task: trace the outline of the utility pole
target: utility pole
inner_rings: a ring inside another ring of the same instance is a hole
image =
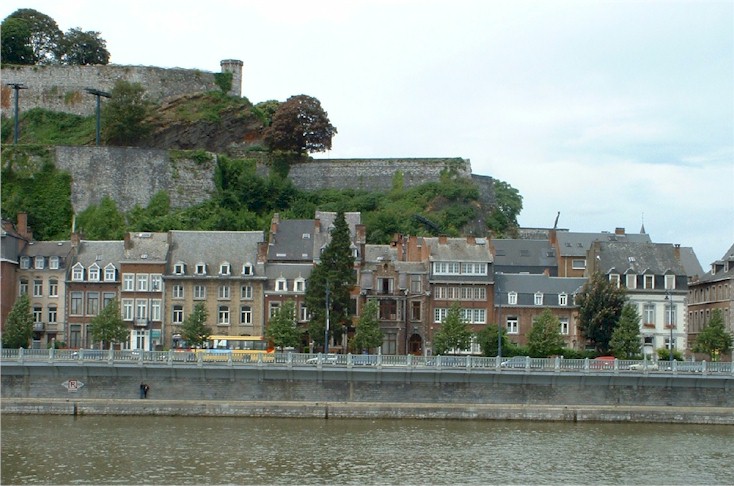
[[[330,321],[329,310],[330,305],[329,298],[330,293],[328,280],[326,286],[326,299],[325,297],[326,305],[326,314],[325,333],[324,354],[328,354],[328,346]]]
[[[111,94],[106,92],[91,88],[85,88],[86,92],[95,96],[96,96],[96,145],[99,146],[100,142],[100,98],[102,97],[111,98]]]
[[[19,132],[19,90],[23,89],[27,89],[27,87],[21,83],[8,83],[7,85],[11,87],[15,91],[14,98],[14,118],[14,144],[18,144]]]

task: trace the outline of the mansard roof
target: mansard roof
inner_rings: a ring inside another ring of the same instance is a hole
[[[33,241],[28,243],[21,253],[22,256],[26,256],[33,257],[38,256],[49,257],[53,256],[64,257],[68,257],[72,249],[70,240],[64,240],[60,241]]]
[[[495,269],[508,273],[512,272],[517,273],[521,272],[538,273],[542,273],[542,270],[533,272],[533,269],[557,268],[557,261],[555,251],[548,240],[508,239],[493,239],[491,242],[494,248],[494,261]]]
[[[728,280],[734,280],[734,243],[724,254],[721,259],[717,260],[711,264],[711,270],[702,275],[698,282],[696,284],[708,283],[717,281]]]
[[[270,234],[268,244],[268,252],[267,257],[269,262],[288,261],[304,261],[313,262],[314,240],[314,220],[308,219],[297,219],[295,220],[283,220],[278,222],[277,227],[277,232]]]
[[[497,301],[504,305],[508,305],[508,293],[515,292],[518,296],[517,306],[534,305],[534,294],[540,291],[544,296],[565,294],[569,296],[568,307],[573,306],[573,295],[579,292],[588,279],[577,277],[552,277],[541,274],[512,274],[496,273],[495,278],[495,294],[499,296]],[[557,299],[544,300],[543,307],[552,307],[557,305]]]
[[[225,262],[231,264],[233,276],[239,274],[243,264],[250,263],[257,269],[258,245],[265,240],[262,231],[171,231],[170,257],[168,263],[168,273],[172,273],[173,266],[179,262],[185,262],[189,267],[201,263],[206,264],[208,268],[207,275],[218,275],[219,265]],[[258,272],[262,275],[262,269]]]
[[[124,262],[149,263],[163,263],[166,261],[169,247],[168,240],[168,233],[156,232],[131,232],[126,235],[125,241],[124,256]]]
[[[82,240],[79,244],[76,254],[74,258],[74,263],[79,263],[88,268],[95,263],[101,268],[103,268],[110,263],[119,268],[120,261],[124,258],[124,242],[120,240],[116,241],[100,241]]]
[[[591,233],[567,232],[556,232],[560,256],[579,256],[586,257],[586,253],[595,241],[606,242],[631,242],[635,243],[652,242],[648,234],[609,233],[611,232]]]
[[[473,244],[471,238],[426,237],[422,240],[429,245],[430,253],[430,260],[436,262],[436,261],[447,262],[480,262],[493,263],[493,258],[487,240],[483,238],[475,238]]]
[[[623,274],[628,273],[661,275],[665,274],[686,275],[686,271],[681,262],[676,256],[676,248],[671,244],[643,242],[615,241],[600,241],[596,243],[599,250],[597,254],[597,268],[603,273],[614,273]]]

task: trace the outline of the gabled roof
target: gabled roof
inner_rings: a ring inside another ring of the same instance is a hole
[[[567,257],[574,256],[586,257],[586,253],[590,248],[593,242],[597,241],[612,242],[633,242],[637,243],[646,242],[651,242],[649,234],[629,234],[625,233],[621,234],[604,232],[598,233],[558,232],[556,235],[558,243],[558,248],[561,256]]]
[[[518,272],[523,271],[529,271],[533,268],[538,268],[540,269],[557,267],[557,263],[555,251],[548,240],[508,239],[493,239],[491,244],[495,247],[494,258],[494,264],[496,269],[502,268],[502,271],[506,273],[511,272],[513,268],[517,268]],[[543,273],[542,272],[530,272],[532,273]]]
[[[232,266],[232,274],[236,275],[240,273],[243,264],[248,263],[257,268],[258,244],[264,241],[263,233],[259,231],[243,231],[239,232],[215,231],[171,231],[171,244],[168,273],[172,273],[173,266],[179,262],[185,262],[189,267],[188,275],[193,273],[192,266],[202,262],[208,266],[207,275],[216,275],[219,270],[219,265],[226,262]]]
[[[102,268],[111,263],[119,269],[119,265],[124,256],[123,241],[98,241],[82,240],[79,244],[74,260],[74,264],[79,263],[88,268],[95,263]]]
[[[580,291],[588,279],[577,277],[552,277],[541,274],[508,274],[498,273],[495,277],[495,294],[499,296],[498,300],[503,306],[508,304],[508,294],[514,292],[518,294],[518,302],[515,306],[534,306],[534,296],[537,291],[544,295],[544,303],[542,307],[553,307],[558,305],[558,298],[545,299],[546,296],[557,296],[565,293],[568,297],[568,307],[573,307],[573,295]]]
[[[676,250],[673,244],[620,241],[599,241],[597,244],[599,249],[596,266],[600,272],[606,274],[611,272],[620,274],[631,273],[664,275],[662,274],[687,275],[686,271],[681,262],[676,256]]]
[[[302,261],[313,262],[314,234],[314,220],[306,219],[297,219],[295,220],[286,220],[280,221],[277,225],[277,233],[271,233],[268,248],[268,262],[289,261],[289,262]]]
[[[734,243],[724,254],[721,259],[716,261],[711,264],[711,270],[702,275],[698,282],[695,284],[726,280],[730,280],[734,279]]]
[[[314,258],[318,259],[321,253],[321,249],[327,246],[331,239],[331,231],[337,216],[337,212],[330,212],[316,211],[315,219],[319,220],[319,226],[315,230],[314,235],[313,250]],[[349,228],[352,245],[365,243],[365,241],[357,241],[362,235],[358,234],[356,227],[361,224],[361,212],[344,212],[345,220]]]
[[[72,248],[70,240],[66,240],[62,241],[33,241],[28,244],[21,253],[22,256],[26,256],[33,257],[37,256],[52,257],[50,256],[67,257],[70,253]]]
[[[475,244],[468,243],[467,238],[424,237],[423,239],[430,249],[430,261],[455,262],[480,262],[493,263],[493,258],[486,239],[481,238],[477,238]]]
[[[169,245],[168,242],[168,233],[137,232],[133,233],[128,233],[124,251],[124,262],[147,263],[164,263],[167,257]]]

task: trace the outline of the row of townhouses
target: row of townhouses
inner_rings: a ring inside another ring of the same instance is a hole
[[[614,232],[580,233],[554,229],[534,231],[534,239],[504,239],[397,236],[387,245],[366,244],[366,234],[358,213],[345,213],[350,228],[357,281],[351,296],[355,325],[362,307],[369,299],[378,301],[380,326],[384,334],[383,354],[430,354],[432,338],[454,302],[459,304],[464,319],[475,334],[487,325],[502,325],[515,344],[525,344],[535,318],[547,308],[558,317],[567,348],[582,349],[587,345],[578,329],[575,296],[593,272],[601,272],[615,285],[626,288],[629,301],[638,307],[645,354],[671,346],[689,354],[690,345],[707,323],[714,308],[723,309],[726,325],[731,331],[734,300],[734,246],[705,274],[691,248],[652,242],[647,233],[629,234],[619,227]],[[275,214],[268,234],[258,231],[171,231],[164,233],[128,233],[123,241],[86,241],[73,234],[69,241],[34,241],[22,213],[16,226],[5,221],[2,236],[2,323],[19,294],[28,294],[35,322],[33,345],[42,348],[56,341],[73,348],[95,346],[89,331],[90,322],[110,300],[117,299],[130,333],[122,348],[153,350],[174,347],[179,343],[181,325],[197,303],[205,303],[209,325],[215,335],[262,335],[272,314],[287,301],[295,302],[298,321],[305,327],[310,316],[304,300],[310,272],[329,240],[336,213],[317,212],[313,220],[282,220]],[[343,349],[355,326],[349,326],[341,343],[333,343],[331,349]],[[469,352],[481,352],[475,342]]]

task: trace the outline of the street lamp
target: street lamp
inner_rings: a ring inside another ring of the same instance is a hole
[[[668,325],[670,329],[669,352],[669,361],[671,370],[672,370],[673,354],[673,307],[672,296],[669,290],[666,293],[665,299],[669,304]]]
[[[325,300],[326,304],[326,312],[325,333],[324,354],[328,354],[328,349],[329,329],[330,325],[329,304],[329,297],[330,293],[328,281],[326,283],[326,296]]]
[[[19,106],[18,102],[19,98],[19,90],[23,89],[27,89],[27,87],[20,83],[6,83],[15,91],[14,102],[14,111],[15,109],[14,118],[14,144],[18,144],[19,128]]]
[[[96,96],[96,145],[99,146],[100,142],[100,97],[111,98],[111,94],[106,92],[91,88],[85,88],[86,92],[95,96]]]
[[[497,285],[498,307],[498,317],[497,330],[498,334],[497,347],[497,355],[498,359],[501,359],[502,353],[502,346],[501,323],[501,316],[502,318],[501,309],[502,311],[501,303],[502,305],[501,298],[501,289],[499,283],[499,279],[496,277],[495,281]]]

